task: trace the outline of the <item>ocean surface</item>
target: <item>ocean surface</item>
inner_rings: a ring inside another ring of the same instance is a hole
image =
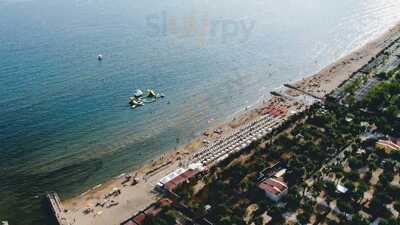
[[[377,37],[400,20],[400,0],[301,0],[276,1],[272,0],[166,0],[0,0],[0,220],[9,220],[11,225],[43,225],[50,224],[42,203],[44,192],[52,190],[59,192],[63,198],[74,196],[97,184],[140,165],[179,145],[189,142],[206,128],[217,124],[268,96],[269,92],[287,82],[297,80],[314,73],[356,48]],[[129,108],[128,99],[138,87],[144,90],[152,88],[165,94],[166,98],[134,110]],[[97,54],[103,54],[104,61],[97,61]]]

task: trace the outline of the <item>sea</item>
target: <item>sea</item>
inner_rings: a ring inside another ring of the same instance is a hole
[[[91,187],[118,175],[136,168],[172,149],[189,142],[207,128],[223,122],[268,97],[270,92],[286,83],[309,76],[353,50],[378,37],[400,20],[400,1],[396,0],[281,0],[144,0],[0,0],[0,221],[7,220],[12,225],[51,225],[43,199],[46,191],[57,191],[63,199],[78,195]],[[136,89],[153,89],[167,97],[132,110],[127,102]],[[103,55],[103,61],[96,60],[99,54]]]

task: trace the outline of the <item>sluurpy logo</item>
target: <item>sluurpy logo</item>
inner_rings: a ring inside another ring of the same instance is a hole
[[[180,38],[192,38],[198,41],[200,47],[204,46],[207,39],[219,39],[222,43],[226,43],[230,41],[235,41],[244,42],[248,41],[255,27],[256,23],[254,20],[238,19],[239,20],[229,19],[210,19],[207,14],[201,15],[196,15],[194,12],[189,15],[179,16],[170,15],[165,11],[159,12],[161,13],[150,14],[146,16],[145,21],[147,29],[147,34],[152,37],[158,37],[162,36]]]

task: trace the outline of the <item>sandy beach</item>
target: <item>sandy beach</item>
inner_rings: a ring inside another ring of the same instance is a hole
[[[261,109],[267,105],[274,104],[286,105],[286,107],[294,107],[298,110],[302,110],[303,106],[292,102],[288,103],[278,97],[271,97],[273,98],[263,100],[262,103],[229,121],[218,126],[207,130],[200,136],[189,143],[169,152],[154,160],[144,165],[139,169],[115,178],[103,184],[97,186],[80,195],[70,199],[63,200],[64,207],[67,211],[65,216],[70,224],[83,225],[117,225],[129,218],[155,201],[159,198],[158,194],[153,190],[156,183],[164,176],[168,174],[184,164],[191,158],[192,154],[204,146],[204,141],[213,142],[223,137],[232,133],[236,128],[253,120],[261,115]],[[391,43],[400,38],[400,23],[377,39],[356,50],[328,66],[316,74],[305,78],[291,85],[320,97],[323,97],[335,89],[374,57]],[[120,189],[122,193],[112,199],[119,204],[109,208],[95,207],[96,203],[103,200],[105,195],[116,188]],[[133,186],[128,183],[124,186],[122,183],[128,174],[139,179],[139,183]],[[285,93],[292,96],[299,96],[300,92],[288,88]],[[87,208],[92,208],[94,211],[86,215],[82,212]]]

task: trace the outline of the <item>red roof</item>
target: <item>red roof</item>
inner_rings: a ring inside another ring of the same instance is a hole
[[[122,225],[138,225],[136,223],[131,220],[128,221]]]
[[[166,183],[164,186],[164,188],[170,191],[171,191],[176,188],[177,184],[173,182],[169,181],[171,182]]]
[[[274,195],[278,195],[287,189],[287,185],[284,182],[282,178],[270,178],[265,180],[258,185],[258,187],[262,189],[266,192],[270,193]]]
[[[177,186],[187,180],[195,176],[198,172],[190,169],[188,170],[182,174],[176,177],[170,181],[165,184],[164,187],[166,189],[170,191],[171,191],[177,187],[175,186]]]
[[[268,192],[272,194],[277,195],[280,193],[274,189],[270,185],[266,184],[263,182],[261,183],[260,183],[258,187],[260,188],[266,192]]]
[[[161,212],[161,208],[151,207],[149,208],[145,211],[146,216],[147,215],[151,215],[150,214],[154,216],[155,216]]]
[[[135,216],[132,220],[139,225],[142,224],[142,223],[144,220],[146,216],[144,215],[146,214],[140,213],[139,215]]]
[[[188,170],[184,173],[181,175],[184,176],[188,179],[189,179],[197,175],[198,172],[194,170],[190,169]]]
[[[163,206],[171,205],[173,203],[172,200],[171,200],[167,198],[162,198],[164,199],[159,200],[160,205]]]
[[[175,183],[177,185],[184,182],[184,181],[188,179],[182,174],[178,176],[177,177],[170,181],[171,182]]]
[[[378,144],[386,145],[390,147],[390,148],[397,149],[399,148],[400,144],[396,144],[396,141],[394,140],[380,140],[379,139]]]

